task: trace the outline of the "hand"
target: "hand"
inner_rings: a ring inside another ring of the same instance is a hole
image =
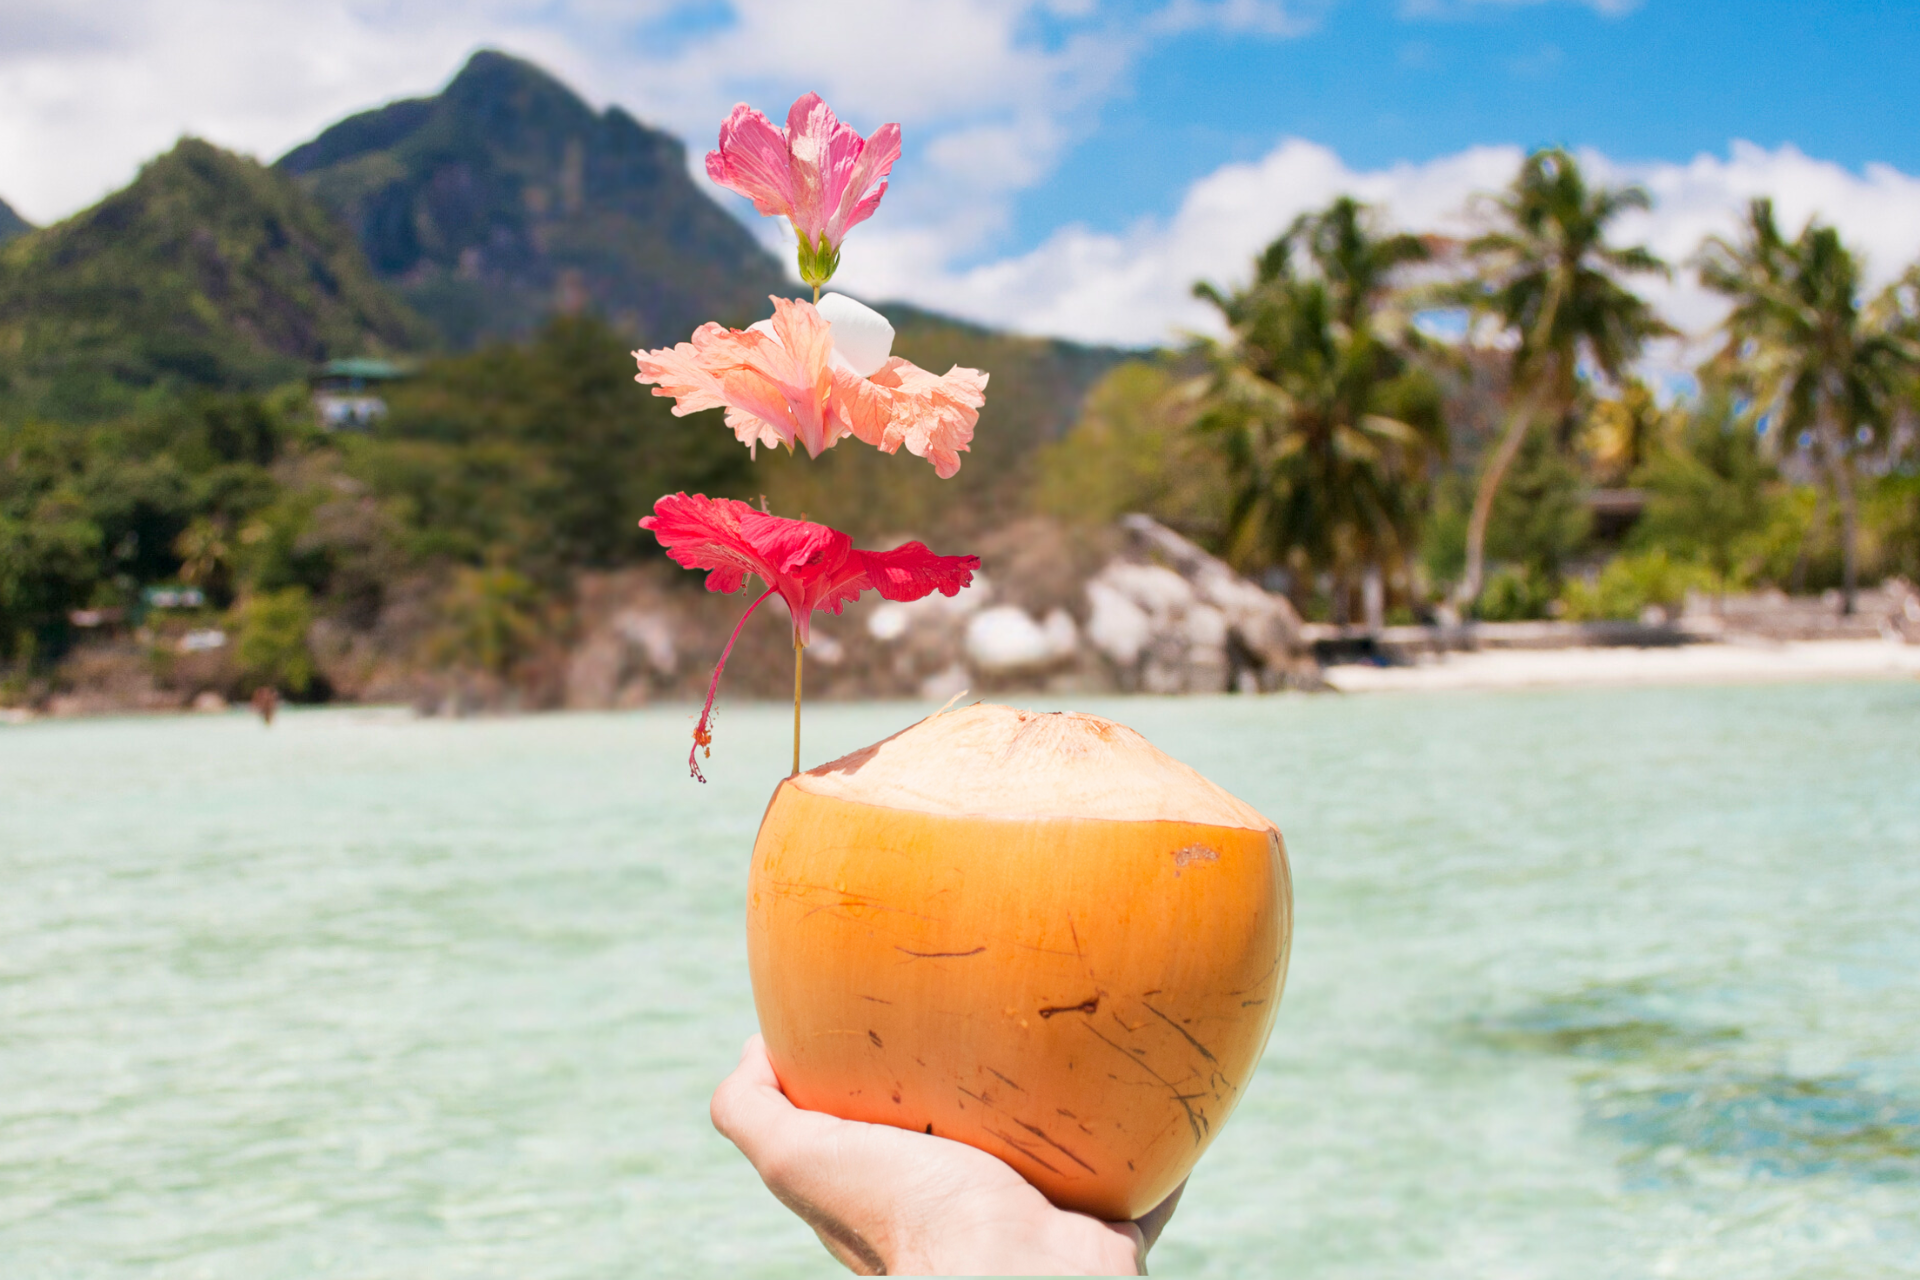
[[[991,1155],[959,1142],[888,1126],[848,1121],[795,1108],[781,1091],[759,1034],[748,1039],[738,1068],[717,1088],[710,1111],[716,1128],[739,1147],[777,1197],[809,1224],[833,1256],[859,1274],[1143,1274],[1146,1254],[1175,1207],[1185,1184],[1139,1222],[1110,1223],[1057,1208],[1010,1167]]]

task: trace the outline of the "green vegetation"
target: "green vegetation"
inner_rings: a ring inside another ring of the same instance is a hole
[[[307,639],[313,620],[311,602],[306,589],[296,586],[251,595],[234,610],[234,622],[238,630],[237,658],[244,681],[251,687],[270,686],[296,696],[305,694],[313,683],[315,670]]]
[[[1760,437],[1747,415],[1735,412],[1724,392],[1708,396],[1681,418],[1675,433],[1648,445],[1648,455],[1636,474],[1649,493],[1645,515],[1634,531],[1634,541],[1641,546],[1669,550],[1706,568],[1719,594],[1754,578],[1756,541],[1770,520],[1770,495],[1777,482],[1777,470],[1763,451]]]
[[[1886,440],[1902,410],[1912,411],[1914,377],[1920,373],[1920,333],[1916,333],[1913,275],[1864,308],[1860,300],[1860,263],[1832,228],[1810,219],[1796,240],[1786,241],[1777,227],[1770,200],[1754,200],[1742,240],[1709,239],[1700,256],[1702,280],[1733,300],[1719,372],[1757,400],[1783,437],[1806,432],[1814,444],[1842,521],[1843,588],[1846,612],[1851,612],[1858,583],[1859,525],[1855,455]]]
[[[1635,620],[1644,618],[1649,611],[1677,611],[1689,590],[1700,589],[1715,581],[1702,567],[1672,558],[1663,546],[1643,553],[1617,556],[1606,564],[1592,585],[1578,579],[1567,584],[1562,600],[1565,618],[1576,621],[1599,620]]]
[[[1468,527],[1462,600],[1471,606],[1479,596],[1489,521],[1499,487],[1537,420],[1566,425],[1578,401],[1581,357],[1613,381],[1621,381],[1646,339],[1667,331],[1648,305],[1621,283],[1625,275],[1663,271],[1663,264],[1643,247],[1620,249],[1607,244],[1608,225],[1624,212],[1647,207],[1650,198],[1639,188],[1589,190],[1573,156],[1551,147],[1529,155],[1509,189],[1495,202],[1500,226],[1467,246],[1477,279],[1463,297],[1515,336],[1510,379],[1515,393],[1505,434],[1481,475]]]
[[[31,225],[3,200],[0,200],[0,244],[24,234],[33,229]]]
[[[1169,363],[1132,361],[1120,365],[1091,389],[1078,422],[1064,438],[1044,447],[1037,460],[1038,477],[1032,501],[1040,513],[1087,525],[1108,525],[1130,512],[1144,512],[1191,537],[1218,543],[1226,526],[1227,475],[1223,458],[1193,431],[1189,379]]]
[[[1344,621],[1363,572],[1405,562],[1415,549],[1430,464],[1446,447],[1438,385],[1416,361],[1420,349],[1412,329],[1381,305],[1394,269],[1427,258],[1425,246],[1411,235],[1377,236],[1359,205],[1343,197],[1321,214],[1302,217],[1261,255],[1253,284],[1228,296],[1203,283],[1195,291],[1219,308],[1234,337],[1207,350],[1210,369],[1193,428],[1217,448],[1227,472],[1227,513],[1221,544],[1231,562],[1248,571],[1284,569],[1299,595],[1323,573],[1330,578],[1334,613]]]
[[[86,422],[161,406],[196,390],[261,390],[304,375],[312,364],[333,356],[411,348],[429,339],[424,325],[374,279],[350,233],[288,179],[250,161],[191,138],[145,166],[133,184],[66,222],[12,239],[0,248],[0,419]]]

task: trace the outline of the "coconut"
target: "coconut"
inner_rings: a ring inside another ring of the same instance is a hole
[[[1123,726],[1095,716],[980,705],[929,718],[893,737],[782,782],[769,805],[754,850],[748,909],[749,960],[761,1028],[782,1089],[798,1107],[959,1139],[1005,1160],[1057,1204],[1114,1221],[1140,1216],[1180,1185],[1237,1104],[1265,1047],[1284,984],[1292,926],[1291,880],[1280,832],[1268,819]]]

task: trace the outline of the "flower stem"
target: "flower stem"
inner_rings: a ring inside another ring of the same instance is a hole
[[[759,604],[774,593],[777,588],[770,587],[752,602],[736,624],[714,670],[700,718],[694,733],[694,745],[689,756],[690,774],[702,783],[706,781],[699,768],[697,761],[700,752],[704,747],[710,756],[712,710],[719,682],[732,649],[748,619]]]
[[[803,645],[796,634],[794,646],[795,652],[794,687],[794,726],[792,776],[796,776],[800,771],[800,741],[801,719]]]
[[[820,297],[820,286],[817,284],[813,286],[813,302],[817,307]]]

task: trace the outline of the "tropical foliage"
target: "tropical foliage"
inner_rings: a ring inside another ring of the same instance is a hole
[[[1480,618],[1633,618],[1674,607],[1686,591],[1845,589],[1893,572],[1920,577],[1920,265],[1873,295],[1859,255],[1818,220],[1789,236],[1763,201],[1695,261],[1731,312],[1698,391],[1677,396],[1636,380],[1639,359],[1663,327],[1632,285],[1664,269],[1615,235],[1645,193],[1592,186],[1564,151],[1538,152],[1484,209],[1486,233],[1461,243],[1396,233],[1348,198],[1294,220],[1235,287],[1200,286],[1223,336],[1174,352],[1130,354],[998,333],[894,306],[895,352],[928,369],[990,369],[994,382],[964,468],[950,481],[868,450],[836,450],[809,464],[774,450],[750,461],[713,412],[681,418],[632,383],[632,317],[550,316],[536,332],[466,354],[432,355],[487,331],[522,333],[565,254],[525,263],[482,289],[462,277],[462,232],[422,176],[483,144],[456,95],[351,121],[274,170],[186,142],[101,207],[61,225],[12,235],[0,263],[0,700],[26,696],[93,627],[152,638],[154,663],[222,662],[232,694],[260,684],[322,698],[342,652],[513,681],[570,636],[580,573],[641,565],[661,553],[634,524],[659,494],[682,490],[756,501],[848,530],[870,546],[1029,531],[1035,514],[1091,532],[1145,510],[1292,595],[1311,616],[1352,620],[1376,579],[1397,617],[1428,616],[1464,600]],[[417,372],[385,391],[388,412],[363,433],[321,430],[302,378],[323,355],[408,349]],[[429,330],[363,255],[406,248],[384,200],[442,238],[417,245],[416,279],[481,304],[496,284],[514,297],[488,325],[462,330],[425,295],[407,294],[442,327]],[[565,146],[556,173],[526,179],[561,203],[528,215],[548,231],[568,225]],[[479,65],[460,92],[524,80],[524,67]],[[560,130],[628,130],[581,107]],[[455,152],[434,152],[428,114],[454,132]],[[1470,314],[1465,333],[1429,322],[1445,307]],[[1095,546],[1057,533],[1035,544]]]
[[[1509,189],[1494,202],[1496,226],[1466,247],[1477,277],[1464,298],[1512,334],[1511,381],[1513,397],[1506,429],[1480,479],[1467,532],[1466,565],[1460,596],[1469,606],[1477,599],[1482,579],[1487,528],[1499,487],[1532,427],[1541,420],[1564,426],[1577,403],[1582,359],[1608,378],[1620,382],[1647,339],[1668,331],[1649,306],[1624,284],[1627,275],[1664,271],[1663,264],[1643,247],[1617,248],[1608,243],[1609,226],[1624,212],[1649,206],[1649,196],[1639,187],[1589,189],[1575,158],[1556,148],[1529,155]]]
[[[1851,613],[1858,584],[1857,456],[1884,445],[1903,409],[1910,411],[1913,379],[1920,370],[1920,346],[1909,302],[1898,286],[1873,304],[1863,305],[1860,263],[1833,228],[1812,219],[1791,242],[1780,234],[1770,200],[1753,201],[1740,239],[1710,238],[1699,257],[1701,278],[1733,302],[1719,363],[1725,375],[1754,398],[1775,428],[1775,439],[1806,437],[1815,448],[1824,480],[1841,514],[1844,609]]]
[[[1406,563],[1416,547],[1429,467],[1447,448],[1437,383],[1414,359],[1418,347],[1412,327],[1385,305],[1395,269],[1426,259],[1427,248],[1413,236],[1378,234],[1363,206],[1343,198],[1319,214],[1302,216],[1260,256],[1252,284],[1226,295],[1204,283],[1195,291],[1218,309],[1233,337],[1206,350],[1211,371],[1202,388],[1194,429],[1213,443],[1225,465],[1228,486],[1222,543],[1231,562],[1250,570],[1281,569],[1298,585],[1329,575],[1336,612],[1344,612],[1363,572]]]

